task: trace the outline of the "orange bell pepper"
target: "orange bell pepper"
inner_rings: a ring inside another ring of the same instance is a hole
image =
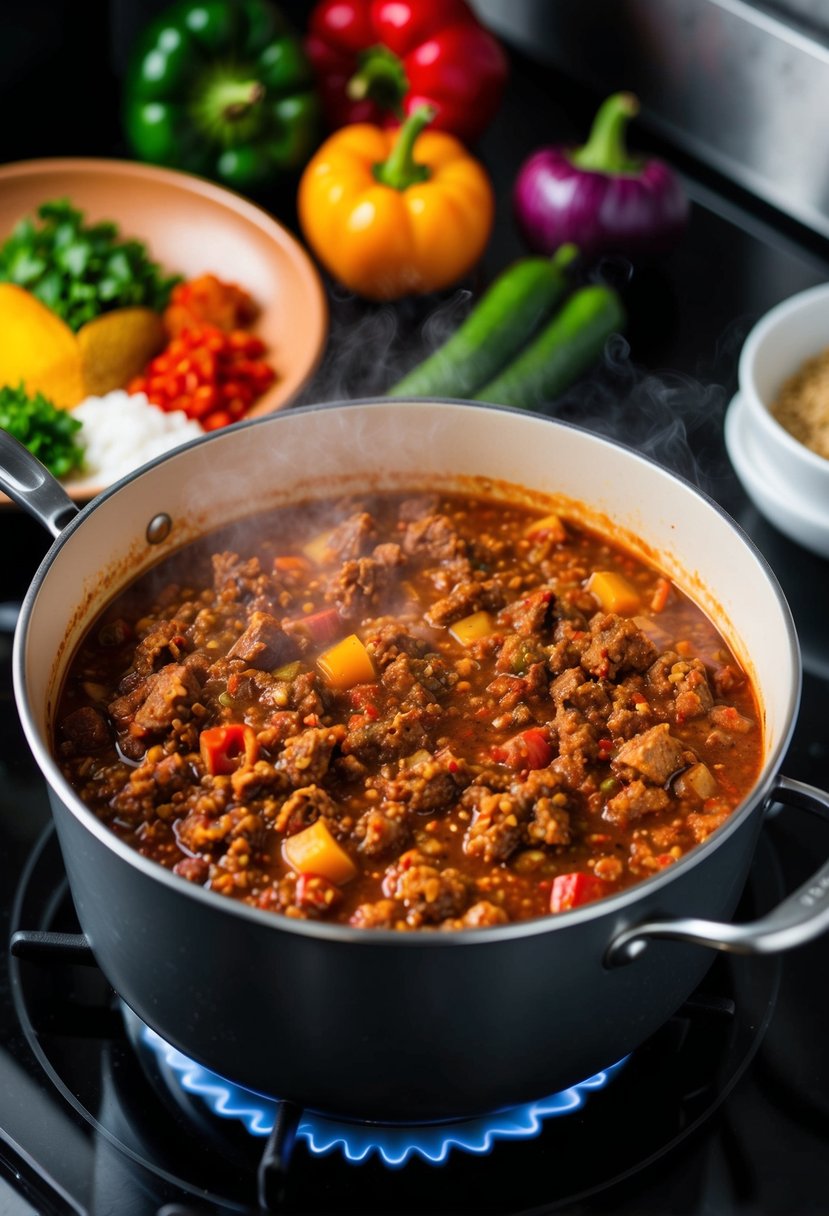
[[[435,114],[431,106],[418,107],[397,131],[362,123],[344,127],[328,138],[307,166],[300,181],[298,200],[299,219],[307,242],[331,275],[350,290],[371,300],[394,300],[409,294],[423,294],[446,287],[460,279],[482,255],[491,231],[494,212],[493,190],[485,171],[456,138],[446,133],[422,130]]]

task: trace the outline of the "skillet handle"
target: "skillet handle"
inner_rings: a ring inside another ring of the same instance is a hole
[[[0,428],[0,489],[37,520],[55,537],[59,536],[62,530],[78,512],[78,508],[60,484],[45,467],[12,435]]]
[[[647,922],[625,929],[612,941],[605,954],[605,966],[614,967],[629,963],[644,951],[650,938],[667,938],[739,954],[766,954],[790,949],[814,939],[829,928],[829,860],[811,878],[766,915],[752,922],[737,924],[689,918]],[[829,794],[809,785],[780,776],[770,796],[785,804],[815,812],[829,820]]]

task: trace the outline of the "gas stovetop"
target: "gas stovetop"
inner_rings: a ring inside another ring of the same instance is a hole
[[[247,1095],[222,1097],[222,1079],[200,1078],[132,1023],[96,969],[64,957],[51,963],[0,953],[0,1214],[79,1212],[83,1216],[186,1216],[269,1210],[303,1213],[661,1213],[752,1216],[825,1212],[829,1183],[829,987],[825,980],[829,942],[824,939],[778,959],[718,959],[695,996],[650,1042],[601,1078],[587,1078],[573,1095],[539,1095],[533,1110],[501,1113],[491,1127],[429,1129],[430,1162],[421,1129],[333,1129],[315,1114],[271,1104],[250,1115]],[[783,297],[829,277],[829,247],[685,164],[696,207],[684,244],[659,266],[637,271],[626,285],[631,356],[624,347],[559,412],[568,419],[622,436],[698,482],[734,516],[769,560],[793,608],[805,660],[803,700],[795,736],[783,768],[785,775],[825,787],[829,781],[826,699],[829,688],[829,565],[777,534],[746,501],[728,465],[721,438],[722,414],[732,392],[739,345],[756,317]],[[18,726],[10,685],[10,634],[0,632],[0,939],[13,930],[76,930],[44,789]],[[329,355],[304,400],[378,393],[464,311],[465,294],[376,310],[333,292]],[[481,147],[496,184],[500,221],[486,260],[489,274],[523,252],[509,220],[509,186],[527,151],[583,119],[594,104],[548,73],[520,64],[505,108]],[[755,916],[805,879],[829,850],[827,827],[794,810],[767,823],[739,917]],[[11,508],[0,509],[5,555],[0,624],[7,626],[49,541],[33,523]],[[115,152],[107,125],[73,150],[88,154]],[[412,1144],[398,1168],[385,1164],[378,1141],[392,1158]],[[604,273],[626,279],[627,267],[607,265]],[[34,142],[29,155],[54,151]],[[465,1137],[473,1152],[453,1147]]]

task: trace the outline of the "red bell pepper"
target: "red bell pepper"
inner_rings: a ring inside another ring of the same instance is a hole
[[[247,724],[230,724],[208,728],[202,731],[199,738],[201,756],[207,772],[211,775],[229,774],[239,767],[250,767],[255,763],[259,752],[259,746],[254,729]]]
[[[542,729],[533,727],[528,729],[513,737],[500,746],[496,746],[491,749],[492,759],[516,770],[545,768],[553,759],[554,751],[547,735]]]
[[[335,128],[358,121],[392,126],[424,103],[434,107],[437,114],[431,125],[469,142],[477,138],[489,123],[498,107],[507,75],[507,57],[497,40],[482,27],[465,0],[321,0],[311,14],[306,49],[317,78],[318,88],[329,125]]]
[[[572,909],[593,901],[608,893],[608,885],[593,875],[583,872],[575,872],[557,876],[553,882],[550,906],[551,912],[556,913]]]

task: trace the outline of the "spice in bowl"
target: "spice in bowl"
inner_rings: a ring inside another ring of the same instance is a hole
[[[829,346],[817,355],[809,359],[791,376],[783,384],[771,407],[771,413],[782,426],[798,441],[820,456],[829,459]]]

